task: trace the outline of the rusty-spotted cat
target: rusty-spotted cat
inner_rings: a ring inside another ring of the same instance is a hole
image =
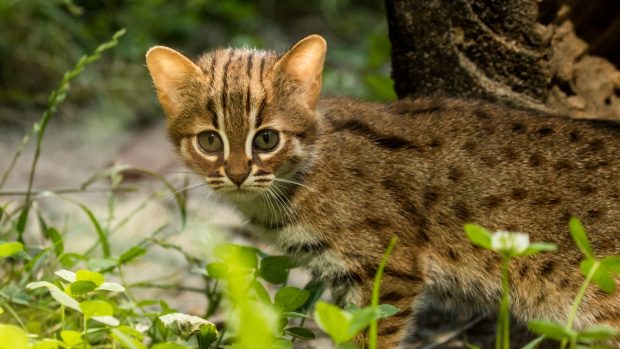
[[[527,232],[533,241],[556,243],[557,252],[517,259],[511,266],[512,310],[515,318],[565,321],[572,300],[584,279],[577,268],[581,257],[568,232],[567,223],[571,215],[583,218],[597,256],[620,254],[620,123],[598,120],[578,120],[513,109],[477,101],[434,98],[378,104],[343,98],[319,98],[327,43],[316,34],[301,40],[285,53],[248,49],[219,49],[207,53],[194,62],[170,48],[156,46],[147,53],[147,64],[167,119],[170,139],[189,167],[202,174],[213,192],[231,201],[259,235],[271,241],[284,252],[303,261],[316,277],[328,282],[338,303],[368,304],[376,268],[391,237],[397,234],[399,241],[384,274],[380,302],[397,305],[402,311],[379,322],[379,348],[397,348],[420,305],[428,301],[453,310],[493,310],[501,294],[499,256],[472,246],[463,233],[463,224],[473,221],[494,230]],[[620,294],[604,294],[593,287],[589,289],[576,322],[577,328],[600,322],[620,329]]]

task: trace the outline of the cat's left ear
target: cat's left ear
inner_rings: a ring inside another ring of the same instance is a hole
[[[148,51],[146,55],[146,63],[157,91],[159,101],[165,113],[169,119],[176,117],[180,110],[181,96],[181,92],[187,85],[187,83],[193,75],[200,72],[199,67],[186,57],[180,53],[167,47],[161,46],[155,46]]]
[[[310,109],[314,110],[320,93],[322,82],[322,73],[327,47],[325,39],[318,35],[310,35],[301,40],[297,43],[283,56],[279,60],[276,64],[276,71],[284,75],[286,79],[300,86],[302,100]]]

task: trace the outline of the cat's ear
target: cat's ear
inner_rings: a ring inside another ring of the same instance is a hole
[[[159,101],[166,115],[170,118],[176,117],[180,110],[179,106],[180,102],[181,90],[186,86],[189,79],[200,70],[192,61],[180,53],[167,47],[161,46],[154,46],[146,53],[146,63],[157,91]]]
[[[325,39],[318,35],[310,35],[301,40],[292,47],[276,64],[276,71],[284,76],[288,80],[300,85],[302,101],[311,109],[315,109],[320,92],[322,83],[322,73],[327,47]]]

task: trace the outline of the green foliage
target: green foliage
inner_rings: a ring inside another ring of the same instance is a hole
[[[595,257],[590,245],[585,229],[579,219],[572,217],[569,222],[569,230],[576,244],[586,257],[580,264],[580,269],[585,279],[573,302],[566,324],[560,324],[544,320],[529,321],[528,325],[529,329],[540,336],[522,348],[525,349],[534,349],[545,339],[554,340],[560,342],[563,349],[568,345],[571,349],[580,348],[605,348],[596,342],[612,339],[620,336],[620,332],[609,327],[599,325],[590,327],[580,331],[573,329],[573,323],[577,315],[580,304],[591,282],[595,283],[601,290],[610,293],[615,291],[616,283],[613,274],[618,274],[620,257],[616,256],[609,256],[600,260]],[[502,282],[503,286],[498,321],[498,327],[496,339],[496,349],[510,349],[509,332],[509,299],[510,289],[508,265],[513,258],[523,256],[529,256],[542,252],[556,250],[555,245],[547,243],[530,243],[527,235],[519,233],[497,232],[492,234],[482,227],[472,224],[468,224],[464,227],[466,234],[473,244],[500,253],[502,257]],[[468,347],[477,348],[473,344]]]

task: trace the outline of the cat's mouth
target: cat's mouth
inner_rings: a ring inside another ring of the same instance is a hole
[[[240,185],[242,186],[231,186],[217,187],[216,191],[231,199],[238,200],[246,200],[251,199],[259,195],[265,189],[264,186]]]

